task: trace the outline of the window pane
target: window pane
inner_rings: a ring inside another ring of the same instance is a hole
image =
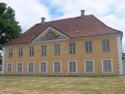
[[[21,57],[22,57],[23,53],[23,48],[19,48],[18,51],[18,56]]]
[[[34,64],[33,63],[29,63],[29,71],[27,72],[32,73],[33,73],[34,69],[33,70]]]
[[[18,68],[17,72],[22,72],[22,63],[18,63]]]
[[[76,72],[76,62],[72,61],[74,62],[69,62],[69,72]]]
[[[87,53],[92,52],[92,42],[85,42],[85,52]]]
[[[69,43],[69,52],[70,54],[74,54],[75,52],[75,43]]]
[[[54,62],[54,73],[57,73],[61,72],[61,66],[60,62]]]
[[[34,47],[29,47],[29,56],[34,56]]]
[[[55,44],[54,47],[54,53],[55,55],[59,55],[60,53],[60,44]]]
[[[109,40],[102,40],[102,45],[103,51],[110,51],[110,44]]]
[[[8,64],[7,68],[7,72],[12,72],[12,64]]]
[[[46,55],[46,46],[44,45],[45,46],[41,46],[41,55],[44,56]]]
[[[112,69],[111,60],[103,60],[103,72],[112,72]]]
[[[12,49],[8,49],[8,57],[11,58],[13,54]]]
[[[46,73],[46,63],[41,63],[41,73]]]
[[[85,61],[86,65],[85,63],[86,67],[85,65],[86,69],[86,72],[94,72],[94,68],[93,61]]]

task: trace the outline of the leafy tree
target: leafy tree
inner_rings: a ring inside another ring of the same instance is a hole
[[[21,31],[21,25],[20,27],[19,22],[16,21],[15,18],[15,11],[10,7],[9,7],[4,3],[0,3],[0,46],[5,43],[9,41],[14,39],[20,35]]]
[[[122,59],[125,60],[125,53],[122,53]]]

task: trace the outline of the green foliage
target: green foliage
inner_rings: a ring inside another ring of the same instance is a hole
[[[15,11],[10,7],[6,7],[8,6],[4,3],[0,3],[0,44],[3,44],[9,41],[14,39],[20,35],[21,31],[21,27],[17,21],[15,19]]]
[[[122,53],[122,59],[124,59],[125,61],[125,53]]]

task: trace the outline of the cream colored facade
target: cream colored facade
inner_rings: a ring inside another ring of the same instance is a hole
[[[42,41],[32,42],[28,44],[12,45],[8,46],[4,46],[4,53],[3,62],[4,62],[3,66],[2,73],[6,75],[53,75],[51,76],[56,75],[67,76],[72,75],[85,76],[92,75],[96,76],[105,75],[122,75],[123,73],[121,58],[121,35],[116,34],[112,35],[104,35],[87,37],[75,38],[65,38],[61,40],[59,39]],[[112,70],[111,72],[103,72],[103,60],[111,60],[111,64]],[[110,42],[110,51],[106,52],[103,51],[102,44],[102,40],[109,40]],[[86,72],[85,68],[85,61],[93,61],[93,72]],[[85,42],[87,41],[91,41],[92,43],[92,52],[90,53],[86,53],[85,50]],[[76,62],[76,72],[70,73],[69,72],[69,62],[72,61]],[[54,73],[54,65],[53,65],[55,61],[60,62],[61,62],[60,65],[61,69],[60,73]],[[75,43],[75,50],[76,50],[74,54],[69,54],[69,43]],[[40,73],[40,63],[42,62],[46,62],[46,73]],[[54,55],[54,45],[56,44],[60,44],[60,54],[58,55]],[[34,66],[33,71],[33,73],[29,73],[28,70],[28,63],[31,63],[29,62],[33,62]],[[41,56],[41,47],[42,45],[46,45],[46,54],[45,56]],[[22,64],[22,72],[20,73],[17,72],[17,65],[20,61]],[[34,47],[34,56],[29,56],[29,47]],[[23,48],[23,56],[21,57],[18,56],[18,50],[19,48]],[[12,58],[9,58],[8,55],[8,49],[12,49],[13,53]],[[9,62],[10,64],[11,62],[12,66],[11,72],[7,72],[7,68]]]

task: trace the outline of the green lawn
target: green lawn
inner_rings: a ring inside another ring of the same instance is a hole
[[[42,77],[34,76],[36,77],[30,76],[0,76],[0,94],[125,94],[125,78],[124,76],[116,77]]]

